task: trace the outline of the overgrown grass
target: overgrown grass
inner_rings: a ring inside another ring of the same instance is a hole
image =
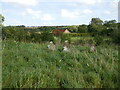
[[[2,87],[5,88],[33,88],[31,87],[38,88],[106,88],[118,88],[118,51],[117,46],[113,45],[102,45],[97,47],[97,51],[95,52],[89,52],[89,47],[85,46],[71,46],[71,51],[69,52],[62,52],[61,50],[61,46],[59,45],[55,51],[50,51],[47,49],[47,45],[46,43],[40,44],[27,43],[8,41],[3,41],[3,45],[2,66]]]

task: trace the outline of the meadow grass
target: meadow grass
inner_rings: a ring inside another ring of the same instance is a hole
[[[19,42],[9,41],[3,41],[2,62],[2,87],[5,88],[56,88],[109,88],[118,88],[118,49],[116,45],[106,45],[97,46],[97,51],[95,52],[91,52],[89,51],[89,47],[85,46],[79,46],[72,45],[70,48],[70,52],[62,52],[62,46],[60,45],[56,47],[58,48],[54,51],[51,51],[47,49],[47,43],[42,43],[40,44]]]

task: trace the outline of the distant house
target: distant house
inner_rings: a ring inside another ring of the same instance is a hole
[[[65,34],[70,33],[68,30],[69,29],[55,29],[57,30],[53,30],[50,32],[54,35],[56,35],[62,32],[63,33],[67,33]]]

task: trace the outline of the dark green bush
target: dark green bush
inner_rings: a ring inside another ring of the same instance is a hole
[[[69,35],[74,37],[85,36],[89,36],[89,33],[69,33]]]
[[[111,35],[113,43],[120,44],[120,31],[118,32],[114,32],[112,36]]]
[[[41,40],[44,41],[53,41],[54,43],[54,38],[52,34],[46,31],[44,32],[42,32],[41,35]]]
[[[95,43],[96,45],[100,45],[103,41],[103,37],[99,35],[96,35],[94,38]]]
[[[68,40],[68,42],[71,42],[71,39],[69,35],[65,34],[64,34],[59,38],[61,38],[61,42],[65,42],[63,41]]]

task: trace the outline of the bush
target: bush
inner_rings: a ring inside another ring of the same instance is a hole
[[[62,43],[66,40],[68,40],[69,44],[71,42],[71,38],[69,34],[65,34],[61,33],[58,37],[60,38]]]
[[[29,37],[32,42],[40,42],[41,40],[40,34],[38,34],[33,32],[29,35],[31,36],[27,35],[27,41],[29,41]]]
[[[117,31],[113,33],[112,38],[113,43],[120,44],[120,31]]]
[[[54,38],[52,34],[48,32],[44,31],[46,32],[42,32],[41,35],[41,40],[44,41],[53,41],[54,43]]]
[[[89,33],[69,33],[69,35],[74,37],[85,36],[89,36]]]
[[[14,35],[16,32],[16,27],[8,26],[9,27],[4,27],[3,32],[4,36],[8,39],[14,39]]]
[[[113,38],[113,42],[117,44],[120,44],[120,36],[119,35]]]
[[[96,45],[100,45],[103,41],[103,40],[102,36],[98,35],[97,34],[94,38],[95,43]]]

